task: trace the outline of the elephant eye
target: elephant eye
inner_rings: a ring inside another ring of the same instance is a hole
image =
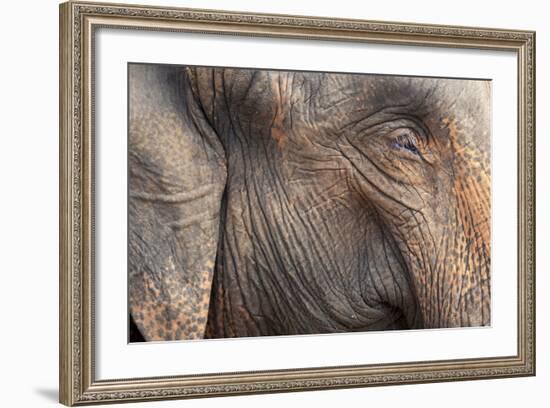
[[[392,137],[390,145],[392,149],[400,151],[406,151],[420,156],[419,143],[419,138],[413,130],[409,128],[405,128],[403,129],[399,129],[392,132]]]

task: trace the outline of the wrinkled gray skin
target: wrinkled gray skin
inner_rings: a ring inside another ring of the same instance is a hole
[[[490,325],[490,83],[482,81],[345,74],[141,65],[130,65],[129,200],[129,242],[130,314],[144,340],[154,340],[340,332],[395,329]]]

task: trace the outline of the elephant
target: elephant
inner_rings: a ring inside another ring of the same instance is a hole
[[[131,341],[156,341],[482,326],[491,325],[491,84],[488,80],[325,72],[133,63],[128,68],[128,298]]]

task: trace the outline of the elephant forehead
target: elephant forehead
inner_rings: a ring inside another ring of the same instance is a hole
[[[381,105],[412,105],[420,103],[436,90],[441,82],[432,79],[365,74],[331,73],[298,71],[256,70],[237,68],[203,68],[192,68],[192,77],[198,92],[205,102],[213,102],[216,96],[223,97],[228,101],[238,101],[258,107],[263,107],[278,98],[278,103],[314,106],[321,109],[345,103],[375,108]]]
[[[367,114],[375,112],[386,107],[399,107],[401,112],[423,117],[453,113],[458,113],[462,111],[476,112],[481,106],[486,104],[490,88],[487,81],[455,79],[447,78],[434,78],[357,74],[344,74],[302,73],[304,80],[310,84],[309,88],[310,92],[305,95],[304,101],[316,103],[319,107],[327,109],[345,109],[351,112],[363,112]]]
[[[448,113],[455,108],[463,110],[467,107],[474,112],[487,101],[487,81],[483,81],[443,78],[432,78],[382,75],[288,71],[267,71],[247,72],[247,70],[228,70],[225,75],[236,85],[232,89],[233,93],[250,98],[253,103],[262,102],[259,106],[264,106],[270,101],[277,100],[277,104],[281,104],[289,109],[304,107],[308,108],[310,114],[321,113],[328,110],[350,114],[354,113],[367,114],[375,112],[384,107],[400,107],[403,111],[413,115],[424,116],[431,114]]]
[[[395,108],[396,114],[412,116],[424,121],[434,131],[436,138],[441,128],[454,130],[451,134],[460,145],[476,142],[482,150],[489,151],[490,107],[490,81],[446,78],[436,78],[366,74],[309,72],[299,71],[259,70],[236,68],[203,68],[193,68],[191,77],[196,91],[212,120],[222,117],[220,108],[232,118],[238,118],[244,123],[253,122],[256,127],[275,127],[280,134],[290,127],[299,128],[309,127],[315,130],[328,129],[338,132],[349,124],[362,120],[386,108]]]
[[[220,68],[198,67],[191,70],[193,82],[200,90],[200,94],[207,99],[214,98],[217,90],[234,100],[257,99],[271,99],[277,96],[286,96],[288,102],[324,105],[329,106],[337,102],[349,100],[350,103],[376,107],[383,105],[394,105],[407,106],[421,110],[428,105],[448,106],[461,97],[467,97],[469,101],[473,99],[484,99],[488,81],[446,78],[435,78],[370,74],[334,73],[299,71],[258,70],[239,68]]]

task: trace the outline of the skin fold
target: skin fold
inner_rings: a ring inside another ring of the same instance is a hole
[[[129,68],[129,305],[134,334],[146,341],[422,328],[483,326],[491,323],[490,252],[491,177],[490,172],[490,81],[412,77],[131,64]]]

